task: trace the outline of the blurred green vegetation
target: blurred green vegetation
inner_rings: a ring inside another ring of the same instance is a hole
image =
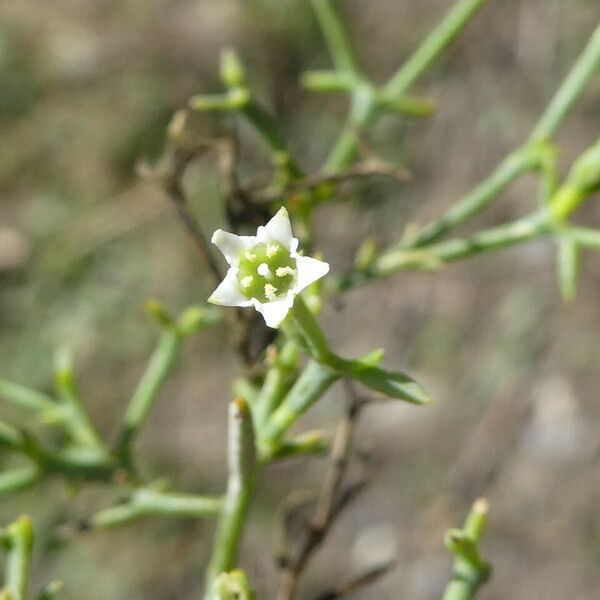
[[[53,0],[3,0],[0,9],[0,376],[46,390],[51,385],[52,352],[62,344],[72,346],[85,399],[101,429],[110,435],[157,336],[140,307],[153,296],[175,310],[207,298],[212,284],[164,196],[134,174],[136,162],[160,155],[168,118],[195,93],[218,91],[217,71],[220,48],[233,44],[246,61],[254,89],[281,120],[292,149],[310,172],[318,168],[344,116],[346,99],[307,94],[297,83],[303,69],[328,67],[327,53],[307,3],[301,0]],[[527,404],[533,417],[520,427],[488,489],[493,508],[487,555],[496,565],[496,575],[481,598],[596,598],[600,592],[597,527],[600,490],[594,451],[546,461],[533,451],[528,432],[544,409],[539,396],[544,381],[563,382],[570,417],[586,423],[578,443],[592,446],[600,428],[599,376],[600,268],[592,256],[585,265],[580,296],[573,306],[563,307],[555,285],[551,249],[537,244],[449,268],[439,274],[407,274],[349,294],[341,311],[328,307],[323,321],[338,346],[355,355],[375,345],[388,347],[388,360],[419,371],[437,399],[435,408],[418,413],[392,407],[370,411],[361,430],[375,470],[374,484],[346,518],[306,586],[306,598],[322,589],[328,569],[348,561],[345,551],[360,528],[384,521],[398,534],[403,568],[361,598],[436,598],[446,572],[443,530],[459,521],[437,502],[454,492],[448,474],[495,399],[506,396]],[[414,180],[404,188],[379,181],[358,184],[340,203],[324,208],[316,224],[317,239],[335,269],[348,265],[362,238],[373,232],[385,243],[398,239],[409,220],[425,221],[466,191],[524,136],[600,18],[598,0],[508,0],[490,5],[418,88],[436,103],[439,112],[429,121],[384,118],[367,140],[384,158],[409,166]],[[211,526],[206,524],[151,521],[113,532],[82,534],[76,523],[113,499],[102,488],[71,489],[57,481],[0,501],[0,521],[27,511],[33,514],[39,533],[36,580],[64,579],[64,598],[188,599],[197,597]],[[234,365],[224,329],[216,328],[191,342],[141,441],[145,470],[154,476],[169,474],[180,489],[218,491],[223,481],[225,406]],[[342,2],[359,58],[375,80],[382,81],[448,7],[446,0]],[[323,472],[320,463],[275,467],[261,496],[245,546],[247,565],[261,597],[269,597],[275,578],[268,556],[271,512],[292,485],[314,486]],[[208,233],[224,223],[215,159],[209,153],[185,177],[194,210]],[[595,82],[559,136],[564,164],[598,136],[600,80]],[[494,224],[536,203],[534,187],[527,180],[506,195],[503,204],[481,219]],[[264,172],[268,161],[254,134],[240,122],[244,176]],[[340,407],[328,402],[306,418],[320,425],[334,422]],[[597,201],[581,214],[582,222],[600,223]],[[208,118],[199,124],[200,133],[210,138],[220,126]],[[1,405],[3,419],[23,419]],[[0,469],[10,461],[0,453]]]

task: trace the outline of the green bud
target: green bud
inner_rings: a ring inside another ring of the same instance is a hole
[[[177,323],[177,330],[183,335],[190,335],[199,329],[205,321],[205,308],[198,306],[194,306],[185,310],[178,320]]]
[[[363,271],[369,268],[373,263],[377,257],[378,251],[378,243],[372,238],[366,238],[359,247],[355,257],[355,266],[358,271]]]
[[[246,83],[246,71],[242,63],[234,49],[229,48],[222,51],[220,69],[220,75],[223,82],[227,87],[243,87]]]
[[[589,195],[600,190],[600,138],[596,143],[583,152],[574,163],[567,178],[567,183],[581,190],[585,195]]]
[[[146,313],[156,321],[159,325],[164,326],[171,326],[173,323],[171,316],[170,316],[162,303],[155,299],[149,299],[145,304],[145,309]]]

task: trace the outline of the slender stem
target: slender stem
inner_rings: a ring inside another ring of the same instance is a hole
[[[291,313],[294,323],[301,333],[311,357],[321,363],[327,364],[331,362],[333,356],[326,338],[315,317],[300,294],[295,299]]]
[[[34,466],[30,466],[11,470],[0,474],[0,496],[4,494],[13,493],[24,489],[34,484],[39,480],[41,473],[39,468]]]
[[[10,600],[26,600],[28,578],[30,567],[33,542],[33,529],[30,517],[22,517],[6,528],[8,547],[5,568],[5,589],[8,590]]]
[[[563,299],[566,303],[575,299],[578,285],[580,268],[580,257],[579,244],[571,238],[566,237],[562,237],[558,242],[557,271],[558,282]]]
[[[432,64],[457,37],[465,28],[487,0],[461,0],[453,7],[441,23],[435,28],[406,62],[392,77],[384,88],[384,93],[389,97],[399,97],[405,94],[414,83]]]
[[[329,48],[335,68],[340,71],[344,71],[357,72],[358,70],[350,42],[335,8],[331,0],[312,0],[312,5]]]
[[[347,121],[325,164],[324,169],[325,173],[334,173],[350,165],[356,158],[360,141],[360,135],[362,131],[373,123],[378,113],[375,90],[367,83],[362,83],[356,87],[352,97],[350,112]]]
[[[303,171],[299,165],[291,155],[287,147],[286,141],[281,134],[277,123],[273,117],[259,104],[252,99],[240,109],[242,113],[254,126],[261,134],[269,146],[273,154],[274,159],[278,166],[284,167],[285,171],[294,179],[300,179],[304,177]]]
[[[480,557],[478,546],[486,526],[489,507],[485,499],[481,498],[475,501],[462,530],[449,530],[446,535],[446,544],[455,556],[451,580],[446,589],[442,600],[472,600],[481,585],[487,581],[491,572],[490,565]]]
[[[466,238],[453,239],[417,249],[394,249],[384,253],[365,271],[351,273],[334,282],[334,289],[341,290],[348,289],[374,278],[386,276],[399,271],[412,269],[421,270],[434,270],[446,263],[463,259],[480,253],[499,249],[551,234],[557,230],[551,222],[546,212],[535,213],[511,223],[484,230]]]
[[[550,140],[591,79],[600,67],[600,25],[592,35],[586,47],[574,65],[535,126],[527,142],[519,149],[506,157],[493,173],[463,199],[453,204],[442,217],[422,229],[409,243],[408,247],[419,247],[436,240],[452,228],[462,223],[489,204],[498,194],[523,173],[543,166],[549,149],[538,142]]]
[[[91,519],[94,527],[109,527],[131,522],[147,516],[158,516],[188,518],[197,518],[218,515],[223,505],[222,499],[217,497],[201,496],[163,492],[148,488],[144,488],[135,492],[127,503],[100,511]]]
[[[209,241],[206,236],[201,226],[189,208],[185,191],[181,179],[181,175],[188,161],[186,159],[172,171],[163,183],[163,187],[173,203],[178,215],[195,247],[205,262],[215,282],[220,283],[224,276],[220,266],[214,258]]]
[[[600,68],[600,25],[598,25],[589,40],[585,48],[570,71],[563,83],[556,93],[536,125],[531,135],[530,140],[546,140],[552,138],[556,131],[594,75]]]
[[[431,65],[446,48],[452,43],[487,0],[460,0],[446,17],[429,35],[383,88],[383,95],[390,100],[397,99],[404,95],[415,82]],[[373,99],[370,105],[357,108],[354,100],[349,119],[333,148],[326,162],[325,171],[330,172],[346,167],[353,162],[356,156],[359,140],[357,132],[370,126],[374,121],[378,114],[377,106]]]
[[[299,351],[299,345],[292,339],[288,339],[274,358],[273,363],[267,370],[262,388],[256,401],[256,406],[253,410],[253,417],[258,431],[261,427],[278,406],[291,385],[297,366]]]
[[[123,427],[118,444],[119,452],[124,451],[144,425],[167,378],[170,373],[182,347],[183,337],[175,327],[168,326],[162,333],[157,346],[127,408],[123,421]]]
[[[394,250],[384,254],[374,262],[373,270],[382,275],[386,275],[396,271],[408,268],[427,269],[436,268],[442,264],[459,260],[481,253],[521,243],[552,232],[546,213],[536,213],[508,224],[484,230],[466,238],[450,240],[412,251]]]
[[[489,177],[484,180],[462,199],[456,202],[438,219],[424,227],[411,239],[406,242],[402,247],[415,248],[424,246],[438,239],[451,229],[464,222],[482,209],[511,183],[524,173],[534,168],[539,164],[541,153],[532,148],[525,147],[507,156]]]
[[[17,406],[29,410],[42,412],[55,410],[57,406],[55,402],[49,397],[41,393],[21,385],[2,379],[0,379],[0,396]]]
[[[74,441],[84,447],[93,448],[103,451],[105,450],[101,437],[88,417],[77,392],[70,355],[61,351],[57,356],[57,366],[55,376],[55,384],[57,395],[61,403],[69,409],[68,417],[64,423],[69,429]]]
[[[588,247],[594,249],[600,249],[600,230],[570,226],[561,231],[561,234],[572,239],[582,246]]]
[[[0,422],[0,445],[8,449],[18,452],[25,452],[26,440],[22,433],[17,429],[1,421]]]
[[[228,460],[229,476],[226,496],[218,525],[211,556],[207,571],[205,600],[213,600],[214,596],[212,588],[215,578],[221,573],[230,571],[235,565],[238,547],[247,514],[258,476],[254,433],[251,414],[246,401],[237,399],[230,403],[229,414],[228,449]]]
[[[340,376],[329,366],[311,360],[308,364],[279,407],[260,430],[261,453],[266,456],[270,456],[277,448],[283,435],[309,407],[314,404]]]

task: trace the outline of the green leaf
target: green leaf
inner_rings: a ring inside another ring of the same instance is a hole
[[[404,400],[411,403],[420,405],[428,404],[432,401],[425,389],[411,377],[401,372],[391,371],[363,362],[363,359],[353,360],[337,359],[335,365],[341,374],[357,381],[374,391],[378,392],[392,398]]]

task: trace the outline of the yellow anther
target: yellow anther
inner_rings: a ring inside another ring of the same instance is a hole
[[[289,266],[284,266],[286,267],[278,267],[276,270],[276,276],[279,277],[283,277],[287,275],[291,275],[294,276],[296,271]]]
[[[267,283],[264,287],[264,290],[266,298],[270,301],[274,301],[276,300],[276,296],[277,288],[275,287],[271,284]]]
[[[242,287],[244,288],[248,288],[253,282],[253,276],[249,275],[242,278],[240,282]]]
[[[266,255],[269,259],[273,257],[277,254],[279,250],[279,246],[275,244],[267,244],[266,249]]]
[[[249,251],[246,251],[244,254],[245,258],[249,261],[253,261],[257,259],[256,254],[253,253]]]

